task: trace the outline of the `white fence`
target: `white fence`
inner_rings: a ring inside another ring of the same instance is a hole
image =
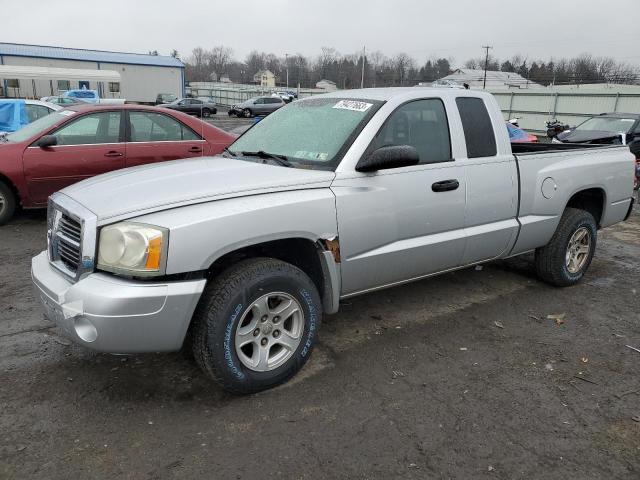
[[[506,119],[518,117],[520,126],[526,130],[538,133],[546,133],[546,122],[555,118],[573,127],[593,115],[610,112],[640,113],[640,93],[587,91],[583,92],[559,92],[539,90],[529,90],[525,91],[492,91]],[[197,84],[187,87],[187,93],[195,97],[212,97],[220,106],[230,106],[256,96],[269,95],[275,91],[283,91],[283,87],[270,88],[250,85],[230,84]],[[299,89],[299,98],[327,92],[317,89]]]
[[[270,95],[275,92],[288,90],[297,92],[300,98],[327,92],[319,89],[299,89],[292,87],[288,88],[280,87],[264,87],[256,85],[236,84],[226,84],[222,83],[208,84],[203,82],[201,83],[194,83],[186,87],[187,94],[196,97],[209,97],[214,99],[216,104],[228,107],[234,104],[241,103],[249,99],[257,96]]]
[[[506,119],[520,116],[519,125],[526,130],[534,132],[546,132],[546,121],[555,118],[567,124],[574,126],[593,115],[611,112],[640,113],[640,94],[634,93],[569,92],[542,92],[529,91],[525,92],[492,92],[496,98]]]

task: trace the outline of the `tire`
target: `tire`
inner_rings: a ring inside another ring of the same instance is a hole
[[[13,217],[17,204],[17,200],[14,193],[11,188],[6,184],[0,181],[0,226],[5,224]]]
[[[201,113],[201,116],[205,118],[209,118],[211,115],[211,110],[207,108],[204,108]]]
[[[192,328],[193,338],[192,343],[194,356],[201,369],[226,390],[236,394],[246,394],[258,392],[284,383],[299,371],[310,357],[316,338],[322,315],[322,307],[319,294],[314,284],[304,272],[291,264],[268,258],[256,258],[242,261],[226,270],[207,285],[194,314]],[[278,309],[296,307],[284,319],[277,316]],[[289,342],[289,348],[284,348],[279,342]],[[267,346],[261,347],[262,341]]]
[[[228,116],[230,117],[234,115],[235,113],[233,111],[229,110],[228,112]]]
[[[246,118],[251,118],[253,115],[252,111],[249,109],[244,109],[242,112],[243,116]]]
[[[572,286],[579,282],[585,274],[591,263],[595,252],[597,237],[597,227],[594,217],[587,211],[569,207],[564,211],[557,228],[549,243],[544,247],[537,249],[535,255],[535,265],[538,276],[547,283],[561,287]],[[578,240],[580,238],[575,245],[571,240]],[[584,253],[575,253],[578,249]]]

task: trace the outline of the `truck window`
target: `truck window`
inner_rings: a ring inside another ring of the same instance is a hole
[[[369,147],[369,151],[385,146],[404,145],[413,146],[418,151],[421,164],[445,162],[451,160],[451,143],[445,107],[440,99],[424,99],[410,102],[401,106],[392,113],[380,130]]]
[[[461,118],[465,137],[468,158],[473,158],[495,156],[497,153],[495,135],[493,129],[493,125],[483,100],[481,98],[463,97],[458,97],[456,101]]]

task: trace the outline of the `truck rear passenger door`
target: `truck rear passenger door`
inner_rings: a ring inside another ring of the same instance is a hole
[[[421,99],[402,104],[390,115],[369,146],[365,155],[381,146],[408,145],[417,148],[421,164],[367,173],[340,171],[332,185],[336,198],[341,255],[342,291],[347,295],[413,279],[458,266],[461,262],[465,244],[464,223],[466,184],[464,166],[453,160],[448,120],[444,104],[440,99]]]
[[[456,101],[464,133],[466,148],[466,158],[457,158],[458,162],[466,167],[466,193],[465,228],[467,239],[465,250],[462,261],[463,265],[470,264],[500,256],[507,250],[515,239],[518,228],[517,216],[518,202],[518,178],[516,162],[511,152],[506,133],[506,128],[501,113],[496,109],[488,109],[484,99],[475,97],[457,97]],[[498,128],[503,128],[504,132],[494,132],[494,124]]]

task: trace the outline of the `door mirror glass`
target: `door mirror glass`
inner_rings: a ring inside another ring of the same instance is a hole
[[[58,144],[58,140],[56,136],[54,135],[45,135],[39,139],[36,145],[41,148],[46,148],[54,146]]]
[[[386,169],[390,169],[416,165],[419,164],[420,158],[416,148],[408,145],[394,145],[392,146],[385,146],[375,150],[360,160],[356,166],[356,171],[363,172],[369,172]]]

